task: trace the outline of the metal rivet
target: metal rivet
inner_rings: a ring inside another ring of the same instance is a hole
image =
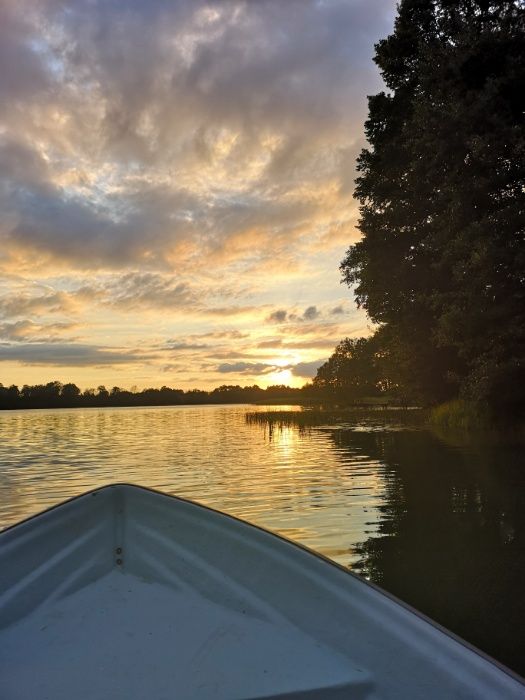
[[[118,558],[120,559],[116,559],[116,564],[118,565],[122,565],[122,559]]]
[[[121,547],[117,547],[115,551],[116,551],[116,554],[120,554],[122,553],[122,549]]]

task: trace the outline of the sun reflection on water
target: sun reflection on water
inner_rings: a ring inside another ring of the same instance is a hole
[[[276,531],[349,565],[354,558],[353,544],[364,538],[380,519],[377,503],[382,481],[375,462],[362,455],[340,450],[330,434],[321,431],[305,435],[290,426],[272,430],[246,425],[244,418],[246,407],[216,407],[187,407],[116,409],[89,409],[11,412],[0,415],[0,527],[5,527],[68,498],[110,482],[132,482],[193,499]]]

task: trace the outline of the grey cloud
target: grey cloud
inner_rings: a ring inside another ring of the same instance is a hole
[[[5,2],[0,5],[0,64],[3,68],[0,72],[0,101],[7,100],[32,100],[40,98],[42,93],[48,89],[53,82],[53,78],[34,45],[35,27],[25,3],[11,3]]]
[[[294,322],[301,321],[299,322],[308,321],[312,321],[320,317],[321,313],[315,305],[311,305],[305,309],[302,315],[296,312],[288,313],[288,320]]]
[[[184,372],[187,370],[187,366],[184,364],[170,363],[163,366],[162,365],[161,371],[165,373],[181,371]]]
[[[271,339],[269,340],[261,341],[257,344],[257,348],[263,349],[270,348],[278,348],[282,346],[283,342],[281,339]]]
[[[27,365],[51,365],[72,367],[91,366],[115,366],[147,361],[153,359],[152,355],[111,348],[98,347],[93,345],[81,344],[53,343],[35,343],[31,344],[12,344],[0,345],[0,361],[18,362]]]
[[[7,248],[44,253],[60,260],[72,261],[78,268],[121,267],[139,263],[144,267],[169,268],[166,257],[171,247],[180,241],[191,238],[194,233],[194,224],[183,217],[177,216],[177,210],[191,207],[191,197],[185,192],[167,192],[161,187],[139,194],[128,192],[105,202],[95,202],[79,195],[66,195],[42,177],[39,181],[36,167],[26,176],[13,168],[0,177],[0,204],[5,217],[0,232],[0,237]]]
[[[303,318],[304,320],[311,321],[316,319],[320,314],[316,306],[310,306],[304,311]]]
[[[0,340],[34,342],[42,341],[53,342],[58,342],[64,335],[77,327],[77,324],[71,323],[65,323],[39,324],[27,319],[19,321],[0,324]]]
[[[162,349],[169,348],[207,349],[219,346],[223,346],[223,340],[228,348],[232,344],[228,341],[237,340],[244,340],[250,337],[250,333],[243,333],[237,330],[229,330],[227,331],[212,331],[204,333],[192,334],[188,335],[183,339],[168,339],[160,346]]]
[[[15,294],[5,295],[0,298],[0,317],[5,319],[12,318],[34,314],[40,314],[68,312],[74,308],[74,301],[71,295],[65,292],[52,290],[46,291],[37,290],[32,294],[26,292]]]
[[[231,347],[233,341],[240,341],[248,339],[251,335],[248,333],[243,333],[237,330],[231,330],[227,331],[214,331],[206,333],[190,335],[182,340],[177,340],[171,339],[166,341],[162,347],[172,350],[215,350],[213,357],[218,358],[220,352],[223,357],[223,352],[220,348],[227,348]],[[243,355],[237,353],[234,357],[239,357]],[[232,353],[229,349],[227,353]],[[233,355],[228,354],[229,358]],[[210,342],[201,342],[204,340]]]
[[[320,312],[315,305],[311,305],[305,309],[302,315],[294,312],[290,312],[284,309],[280,309],[273,312],[266,318],[267,322],[279,323],[283,323],[288,320],[292,322],[303,321],[312,321],[320,317]]]
[[[214,316],[224,317],[241,315],[259,310],[259,307],[247,305],[248,306],[236,306],[211,307],[201,307],[200,312],[207,315]]]
[[[114,306],[131,310],[138,307],[145,308],[171,308],[175,310],[184,307],[197,305],[197,296],[187,283],[179,282],[168,276],[163,276],[157,273],[140,273],[134,272],[118,277],[104,288],[108,296],[108,303]]]
[[[349,98],[356,83],[364,79],[355,69],[357,61],[366,69],[373,42],[374,23],[370,22],[374,14],[377,23],[378,7],[373,9],[365,2],[324,2],[288,2],[238,3],[239,12],[232,14],[223,23],[224,30],[217,34],[214,41],[204,41],[197,46],[188,73],[195,100],[204,99],[214,107],[216,116],[283,124],[283,121],[300,129],[305,122],[312,122],[317,126],[320,121],[341,116],[342,102],[351,110],[355,109]],[[210,7],[221,8],[222,3],[213,3]],[[343,100],[335,100],[335,94],[343,95]],[[347,37],[351,31],[352,41]]]
[[[65,12],[63,3],[43,0],[38,3],[4,3],[0,27],[1,64],[5,67],[0,78],[0,117],[6,125],[11,149],[4,152],[4,180],[0,187],[0,205],[4,214],[0,239],[6,249],[51,256],[82,268],[115,268],[170,269],[181,259],[176,246],[190,242],[198,251],[246,258],[280,253],[292,235],[299,236],[321,204],[304,195],[289,198],[291,184],[303,191],[320,180],[347,177],[347,161],[340,154],[346,149],[355,149],[353,127],[360,128],[366,109],[365,95],[380,83],[371,59],[373,43],[389,31],[394,9],[393,0],[318,3],[313,0],[253,2],[178,2],[126,0],[123,4],[70,2]],[[207,166],[217,168],[224,182],[194,187]],[[238,250],[228,242],[256,230],[259,242]],[[247,187],[239,176],[260,161],[268,165]]]
[[[191,337],[200,338],[220,339],[237,340],[246,339],[250,337],[250,333],[244,333],[238,330],[230,330],[228,331],[215,331],[207,333],[197,335]]]
[[[217,371],[221,373],[250,374],[266,374],[276,370],[276,366],[263,363],[238,362],[234,363],[223,363],[217,367]]]
[[[337,306],[331,309],[330,313],[333,315],[340,315],[344,313],[344,308],[340,305]]]
[[[318,368],[326,362],[326,358],[322,360],[318,360],[307,362],[302,362],[290,367],[292,374],[299,377],[310,378],[315,377],[317,372]]]
[[[218,366],[217,371],[221,373],[228,373],[252,375],[257,374],[267,374],[276,371],[280,371],[284,369],[289,369],[295,377],[311,378],[315,376],[318,368],[327,360],[322,359],[309,362],[302,362],[295,365],[279,366],[272,364],[260,362],[250,362],[242,361],[234,363],[225,363]]]
[[[217,350],[212,353],[208,354],[206,357],[212,360],[225,360],[242,358],[246,358],[246,351],[224,350]]]
[[[283,323],[287,318],[287,311],[283,309],[279,309],[269,315],[267,319],[268,322],[281,323]]]
[[[50,174],[49,166],[42,156],[34,147],[6,134],[0,138],[0,166],[2,189],[7,190],[10,195],[18,196],[16,189],[17,183],[23,183],[26,188],[34,188],[38,191],[51,193],[54,189],[45,183]],[[9,191],[11,183],[13,186],[11,191]]]
[[[183,341],[179,342],[175,341],[167,341],[166,346],[165,344],[166,349],[177,352],[181,351],[194,350],[200,350],[207,349],[209,346],[205,344],[196,344],[188,343]]]
[[[221,297],[226,297],[228,290],[202,285],[191,286],[187,281],[179,281],[179,277],[167,273],[135,271],[123,274],[112,274],[97,279],[91,284],[86,284],[68,291],[63,291],[39,288],[33,291],[25,290],[0,297],[0,319],[30,314],[71,313],[86,305],[92,308],[97,305],[122,311],[131,312],[138,310],[168,310],[203,316],[233,317],[258,310],[258,307],[249,305],[243,306],[233,303],[229,306],[218,307],[208,305],[219,290]],[[211,337],[220,338],[239,339],[249,336],[236,330],[202,334],[194,337],[201,338]]]

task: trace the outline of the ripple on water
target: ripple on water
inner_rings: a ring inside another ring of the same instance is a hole
[[[515,669],[525,672],[521,649],[525,648],[525,618],[523,536],[525,529],[525,479],[524,448],[450,447],[426,431],[383,424],[331,425],[302,431],[290,426],[270,430],[259,424],[247,425],[242,405],[117,409],[90,409],[0,412],[0,529],[82,492],[112,482],[133,482],[195,500],[278,532],[362,573]]]
[[[270,433],[259,426],[247,425],[244,418],[246,407],[196,406],[117,409],[86,409],[3,412],[0,417],[0,527],[5,527],[61,501],[107,483],[120,481],[136,483],[193,499],[274,530],[315,549],[347,565],[353,562],[353,545],[365,536],[365,520],[379,522],[381,515],[379,508],[383,483],[383,465],[360,451],[339,446],[333,439],[333,425],[329,431],[313,430],[301,434],[291,426]]]

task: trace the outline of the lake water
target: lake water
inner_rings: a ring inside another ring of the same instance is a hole
[[[525,676],[525,463],[523,445],[454,446],[425,430],[387,425],[328,426],[302,431],[294,427],[272,430],[245,422],[245,413],[258,408],[242,406],[168,407],[50,410],[0,412],[0,529],[84,491],[111,482],[132,482],[187,497],[263,526],[310,547],[369,578]]]

